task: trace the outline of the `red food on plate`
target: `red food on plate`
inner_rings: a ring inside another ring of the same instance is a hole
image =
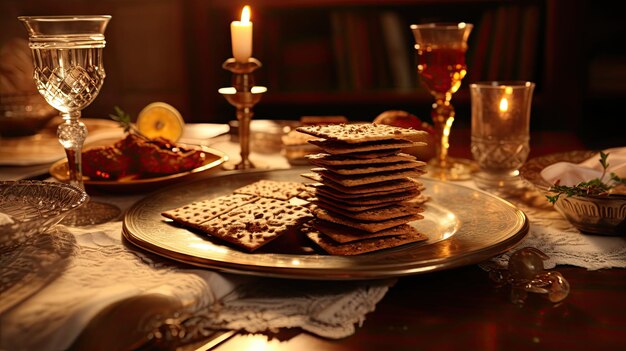
[[[191,170],[202,165],[206,155],[201,150],[183,147],[163,138],[157,138],[147,141],[133,134],[129,134],[127,138],[118,143],[120,148],[128,155],[132,155],[138,168],[138,172],[145,176],[149,176],[173,174]]]
[[[117,179],[125,176],[128,174],[133,173],[132,166],[132,159],[113,146],[103,146],[99,147],[95,147],[87,150],[82,153],[83,167],[83,174],[93,179]]]
[[[83,152],[83,173],[93,179],[102,179],[113,180],[128,176],[134,176],[134,178],[148,178],[173,174],[189,171],[200,166],[205,162],[206,154],[201,150],[176,144],[164,138],[148,139],[129,133],[125,138],[116,142],[113,146],[99,147],[89,149]]]

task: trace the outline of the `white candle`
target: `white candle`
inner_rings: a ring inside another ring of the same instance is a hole
[[[237,62],[247,62],[252,54],[252,33],[253,25],[250,19],[250,6],[245,6],[242,11],[241,17],[241,21],[233,21],[231,24],[231,39],[233,55]]]

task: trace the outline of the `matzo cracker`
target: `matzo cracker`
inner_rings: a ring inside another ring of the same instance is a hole
[[[425,131],[403,128],[381,124],[369,123],[363,123],[361,124],[343,124],[329,125],[307,126],[295,128],[300,132],[330,140],[336,140],[348,143],[357,143],[367,141],[377,141],[403,139],[415,138],[427,134]]]
[[[368,174],[373,175],[376,173],[383,172],[396,171],[413,170],[422,171],[422,167],[426,166],[426,162],[417,161],[405,161],[401,162],[397,162],[392,164],[370,164],[365,166],[363,165],[350,165],[346,166],[342,165],[318,165],[334,173],[342,175],[359,175]],[[314,165],[315,162],[311,161]]]
[[[272,198],[282,200],[288,200],[300,194],[304,189],[304,185],[300,182],[277,181],[271,180],[260,180],[234,190],[234,194],[250,194],[268,198]]]
[[[333,204],[319,201],[315,203],[315,205],[328,211],[340,214],[353,219],[370,221],[383,220],[406,216],[406,215],[420,213],[425,210],[417,204],[407,202],[397,203],[393,203],[387,206],[356,212],[358,211],[349,211]]]
[[[420,241],[424,241],[429,238],[420,233],[390,236],[360,240],[342,244],[334,241],[318,231],[310,230],[305,235],[325,251],[332,255],[341,255],[345,256],[352,255],[357,255],[382,250]]]
[[[380,221],[367,221],[357,220],[337,214],[335,214],[321,208],[317,208],[314,212],[316,218],[362,230],[367,231],[372,233],[387,229],[416,220],[424,218],[422,215],[416,214],[411,214],[406,216]]]
[[[411,170],[397,171],[382,172],[374,174],[356,175],[347,176],[337,174],[322,168],[314,168],[310,170],[319,174],[324,178],[330,179],[339,184],[346,187],[350,187],[374,184],[392,180],[397,180],[409,178],[417,178],[422,175],[424,171],[416,169]]]
[[[412,199],[421,193],[418,191],[405,191],[407,192],[396,193],[392,195],[379,195],[366,197],[356,198],[338,198],[321,193],[316,193],[316,199],[323,199],[328,201],[326,202],[334,202],[338,206],[348,205],[352,206],[365,205],[370,205],[388,203],[396,203],[402,201],[407,201]]]
[[[348,194],[364,194],[403,188],[407,188],[414,187],[416,183],[422,186],[417,180],[410,178],[395,179],[393,180],[359,186],[347,187],[340,184],[330,179],[324,177],[316,173],[303,173],[301,176],[319,183],[310,184],[311,186],[316,187],[323,185],[334,188],[338,191],[344,192]]]
[[[386,202],[382,203],[370,204],[365,205],[365,204],[354,205],[344,204],[340,204],[342,209],[349,211],[360,212],[373,209],[387,206],[391,204],[391,202]],[[311,200],[312,203],[317,205],[321,202],[332,205],[337,206],[337,201],[328,199],[327,198],[319,197],[320,198],[315,198]]]
[[[355,158],[343,155],[335,155],[324,153],[318,153],[316,154],[310,154],[306,156],[310,163],[322,166],[327,165],[345,166],[348,165],[357,165],[378,164],[411,161],[415,161],[416,157],[408,154],[402,153],[370,159],[363,159]]]
[[[310,211],[303,207],[290,204],[285,201],[266,198],[261,198],[255,202],[246,204],[199,225],[199,229],[209,234],[239,246],[249,251],[253,251],[273,240],[312,217]]]
[[[311,222],[311,226],[330,238],[339,243],[344,243],[367,239],[379,237],[410,234],[414,234],[418,231],[413,227],[407,224],[403,224],[389,229],[379,231],[373,233],[352,228],[326,221],[317,219]]]
[[[392,195],[396,194],[410,191],[412,192],[421,191],[419,186],[417,184],[406,187],[396,189],[392,189],[380,191],[374,191],[366,193],[356,193],[354,194],[342,192],[332,187],[323,184],[319,184],[319,186],[315,186],[313,193],[315,194],[320,193],[334,198],[341,199],[357,199],[365,197],[376,196]]]
[[[171,219],[178,223],[194,227],[202,223],[210,220],[237,207],[257,200],[259,197],[255,195],[241,194],[230,194],[215,198],[191,203],[174,209],[162,212],[163,216]]]
[[[359,154],[360,157],[370,152],[374,152],[378,153],[384,150],[388,150],[393,151],[394,155],[404,148],[426,145],[422,142],[415,142],[407,140],[393,140],[371,141],[359,143],[348,143],[340,141],[321,139],[315,139],[307,141],[330,154],[336,155],[355,154]]]

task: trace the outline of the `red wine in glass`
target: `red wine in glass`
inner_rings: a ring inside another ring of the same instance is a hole
[[[455,93],[461,85],[461,81],[465,76],[467,72],[467,67],[465,61],[465,54],[466,50],[463,48],[428,47],[426,48],[421,48],[417,50],[418,73],[423,83],[434,96],[449,93]]]
[[[415,48],[417,53],[417,71],[421,81],[435,99],[431,113],[435,131],[437,135],[436,152],[436,157],[430,160],[428,174],[433,177],[446,180],[458,180],[469,179],[472,171],[471,162],[462,160],[449,159],[448,155],[450,131],[455,117],[455,112],[451,103],[452,95],[460,88],[462,80],[467,72],[465,57],[467,49],[467,40],[474,25],[466,23],[430,23],[411,26],[416,42]]]

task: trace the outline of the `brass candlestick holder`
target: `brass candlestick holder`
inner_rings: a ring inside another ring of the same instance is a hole
[[[255,86],[254,77],[253,72],[262,66],[260,62],[254,58],[249,58],[247,62],[238,62],[234,58],[230,58],[223,63],[222,68],[230,71],[233,75],[231,79],[232,86],[219,89],[219,93],[222,94],[229,103],[236,108],[236,115],[239,125],[238,131],[239,135],[241,162],[234,167],[239,170],[250,169],[255,168],[254,164],[249,160],[250,146],[250,123],[253,116],[253,107],[260,101],[262,94],[266,92],[268,88],[261,86]]]

